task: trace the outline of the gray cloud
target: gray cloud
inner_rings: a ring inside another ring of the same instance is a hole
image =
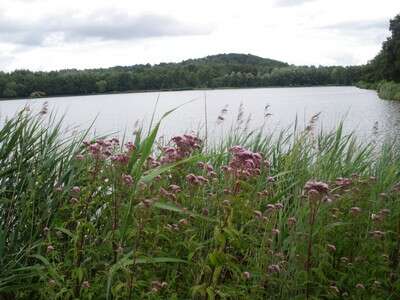
[[[389,20],[378,19],[380,20],[363,20],[347,22],[343,22],[321,26],[317,28],[325,31],[337,33],[344,37],[348,37],[359,40],[365,44],[378,44],[382,42],[388,35],[389,31]]]
[[[129,40],[153,37],[173,36],[196,35],[207,34],[211,32],[210,28],[203,28],[188,24],[184,24],[170,17],[152,14],[147,14],[136,16],[132,16],[125,13],[108,11],[106,12],[95,12],[89,15],[74,15],[66,14],[43,17],[37,20],[29,21],[18,19],[11,19],[4,16],[0,16],[0,42],[12,43],[30,46],[37,46],[45,44],[56,44],[66,42],[78,42],[90,40],[102,41],[121,40]]]
[[[378,30],[387,30],[389,26],[389,21],[387,20],[361,20],[359,21],[344,22],[327,25],[325,25],[318,28],[322,29],[326,29],[344,32],[357,32],[361,31]]]
[[[1,55],[0,58],[0,67],[3,68],[5,68],[12,64],[15,60],[15,57],[10,55]],[[0,70],[1,73],[1,68]]]
[[[308,2],[317,1],[315,0],[275,0],[275,4],[278,6],[298,6]]]
[[[356,65],[362,63],[354,54],[349,52],[350,53],[340,53],[331,57],[336,63],[334,64],[339,65],[348,65],[346,66],[352,65]]]

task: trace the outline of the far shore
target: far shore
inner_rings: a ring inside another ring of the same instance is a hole
[[[52,95],[40,97],[28,97],[6,98],[0,98],[0,101],[25,100],[45,99],[50,98],[57,98],[90,96],[103,95],[126,94],[148,93],[167,92],[192,91],[206,91],[208,90],[212,91],[217,90],[228,90],[251,89],[263,89],[274,88],[272,89],[281,88],[301,88],[334,87],[348,87],[352,86],[358,88],[360,88],[354,85],[299,85],[297,86],[278,86],[256,87],[229,87],[207,88],[188,88],[172,89],[150,90],[139,90],[117,91],[113,91],[101,93],[79,94],[70,94]]]

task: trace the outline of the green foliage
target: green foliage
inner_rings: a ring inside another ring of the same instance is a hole
[[[378,86],[378,83],[374,82],[373,83],[364,81],[360,81],[355,84],[358,88],[364,89],[377,90]]]
[[[65,70],[49,72],[33,72],[25,70],[19,70],[9,73],[0,73],[0,97],[8,98],[21,97],[28,97],[33,91],[43,91],[47,96],[58,95],[70,95],[147,90],[189,89],[198,88],[245,87],[294,86],[337,85],[349,85],[360,79],[360,67],[324,67],[290,66],[285,63],[252,55],[236,54],[221,54],[198,59],[187,60],[180,63],[163,63],[156,65],[136,65],[128,67],[115,67],[106,69],[76,70]]]
[[[60,140],[60,123],[50,122],[47,126],[40,116],[31,116],[24,110],[12,119],[4,121],[0,133],[0,267],[2,271],[0,277],[0,294],[5,295],[14,293],[20,289],[25,289],[24,284],[27,280],[34,284],[34,280],[47,264],[47,259],[39,255],[44,242],[43,229],[52,222],[56,212],[62,204],[62,195],[55,193],[55,185],[69,187],[75,175],[71,160],[76,149],[82,141],[78,138],[74,140]],[[43,262],[43,266],[38,264],[37,258]]]
[[[363,80],[369,82],[377,82],[382,80],[400,82],[400,15],[396,15],[390,22],[389,30],[391,31],[391,36],[383,43],[381,51],[379,53],[370,63],[363,67]]]
[[[182,158],[159,166],[151,164],[165,154],[162,146],[154,143],[158,125],[145,137],[140,136],[127,148],[112,140],[96,140],[82,145],[83,135],[73,140],[62,140],[59,123],[47,125],[42,116],[33,116],[23,112],[3,124],[0,137],[0,299],[306,299],[370,299],[398,299],[400,295],[400,204],[400,152],[396,145],[386,145],[379,149],[357,143],[352,135],[345,135],[341,126],[331,133],[316,133],[310,125],[304,132],[284,132],[271,136],[256,132],[247,133],[235,131],[214,146],[202,147]],[[235,175],[222,168],[232,162],[231,147],[238,144],[262,155],[263,166],[252,176]],[[307,193],[305,183],[311,179],[323,180],[330,186],[326,194]],[[203,184],[194,184],[185,178],[190,174],[204,177]],[[110,152],[98,152],[99,146],[112,144]],[[213,167],[215,174],[203,167],[205,163]],[[127,154],[127,160],[116,160],[122,154]]]
[[[390,100],[400,100],[400,83],[391,82],[387,82],[386,81],[379,83],[379,84],[377,88],[379,97],[383,99]]]
[[[102,93],[106,92],[107,88],[107,81],[103,80],[101,80],[96,82],[97,91],[98,93]]]

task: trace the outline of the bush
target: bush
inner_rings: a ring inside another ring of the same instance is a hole
[[[376,90],[377,88],[377,83],[373,83],[364,81],[360,81],[356,83],[355,86],[362,89],[367,89]]]
[[[39,98],[46,97],[46,93],[41,91],[35,91],[30,94],[30,98]]]
[[[388,100],[400,100],[400,83],[391,82],[383,81],[378,86],[378,94],[380,98]]]

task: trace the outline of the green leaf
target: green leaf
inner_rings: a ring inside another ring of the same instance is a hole
[[[74,237],[73,233],[69,230],[65,228],[59,227],[55,227],[55,229],[67,235],[73,239]]]
[[[50,263],[44,256],[37,254],[33,254],[35,255],[31,255],[30,257],[35,258],[41,261],[44,265],[49,266],[50,264]]]
[[[0,227],[0,257],[4,257],[5,241],[5,236],[4,232]]]
[[[162,166],[152,169],[143,175],[139,181],[140,182],[144,183],[148,183],[152,181],[155,177],[167,171],[171,170],[177,166],[190,162],[191,162],[199,160],[199,156],[191,156],[191,157],[184,159],[168,165]]]
[[[113,276],[119,269],[124,268],[133,264],[143,264],[166,263],[187,263],[187,261],[182,259],[167,257],[142,257],[134,259],[130,258],[133,254],[133,251],[131,251],[128,253],[113,265],[110,270],[108,275],[107,286],[107,294],[106,296],[108,300],[110,298],[110,294]]]
[[[153,206],[159,209],[170,211],[186,215],[188,215],[207,221],[217,223],[217,220],[192,212],[188,210],[184,210],[181,208],[172,203],[156,201],[153,205]]]
[[[153,257],[155,258],[149,257],[143,257],[141,258],[137,258],[135,261],[136,264],[143,264],[162,263],[187,263],[187,261],[182,259],[167,257]]]

